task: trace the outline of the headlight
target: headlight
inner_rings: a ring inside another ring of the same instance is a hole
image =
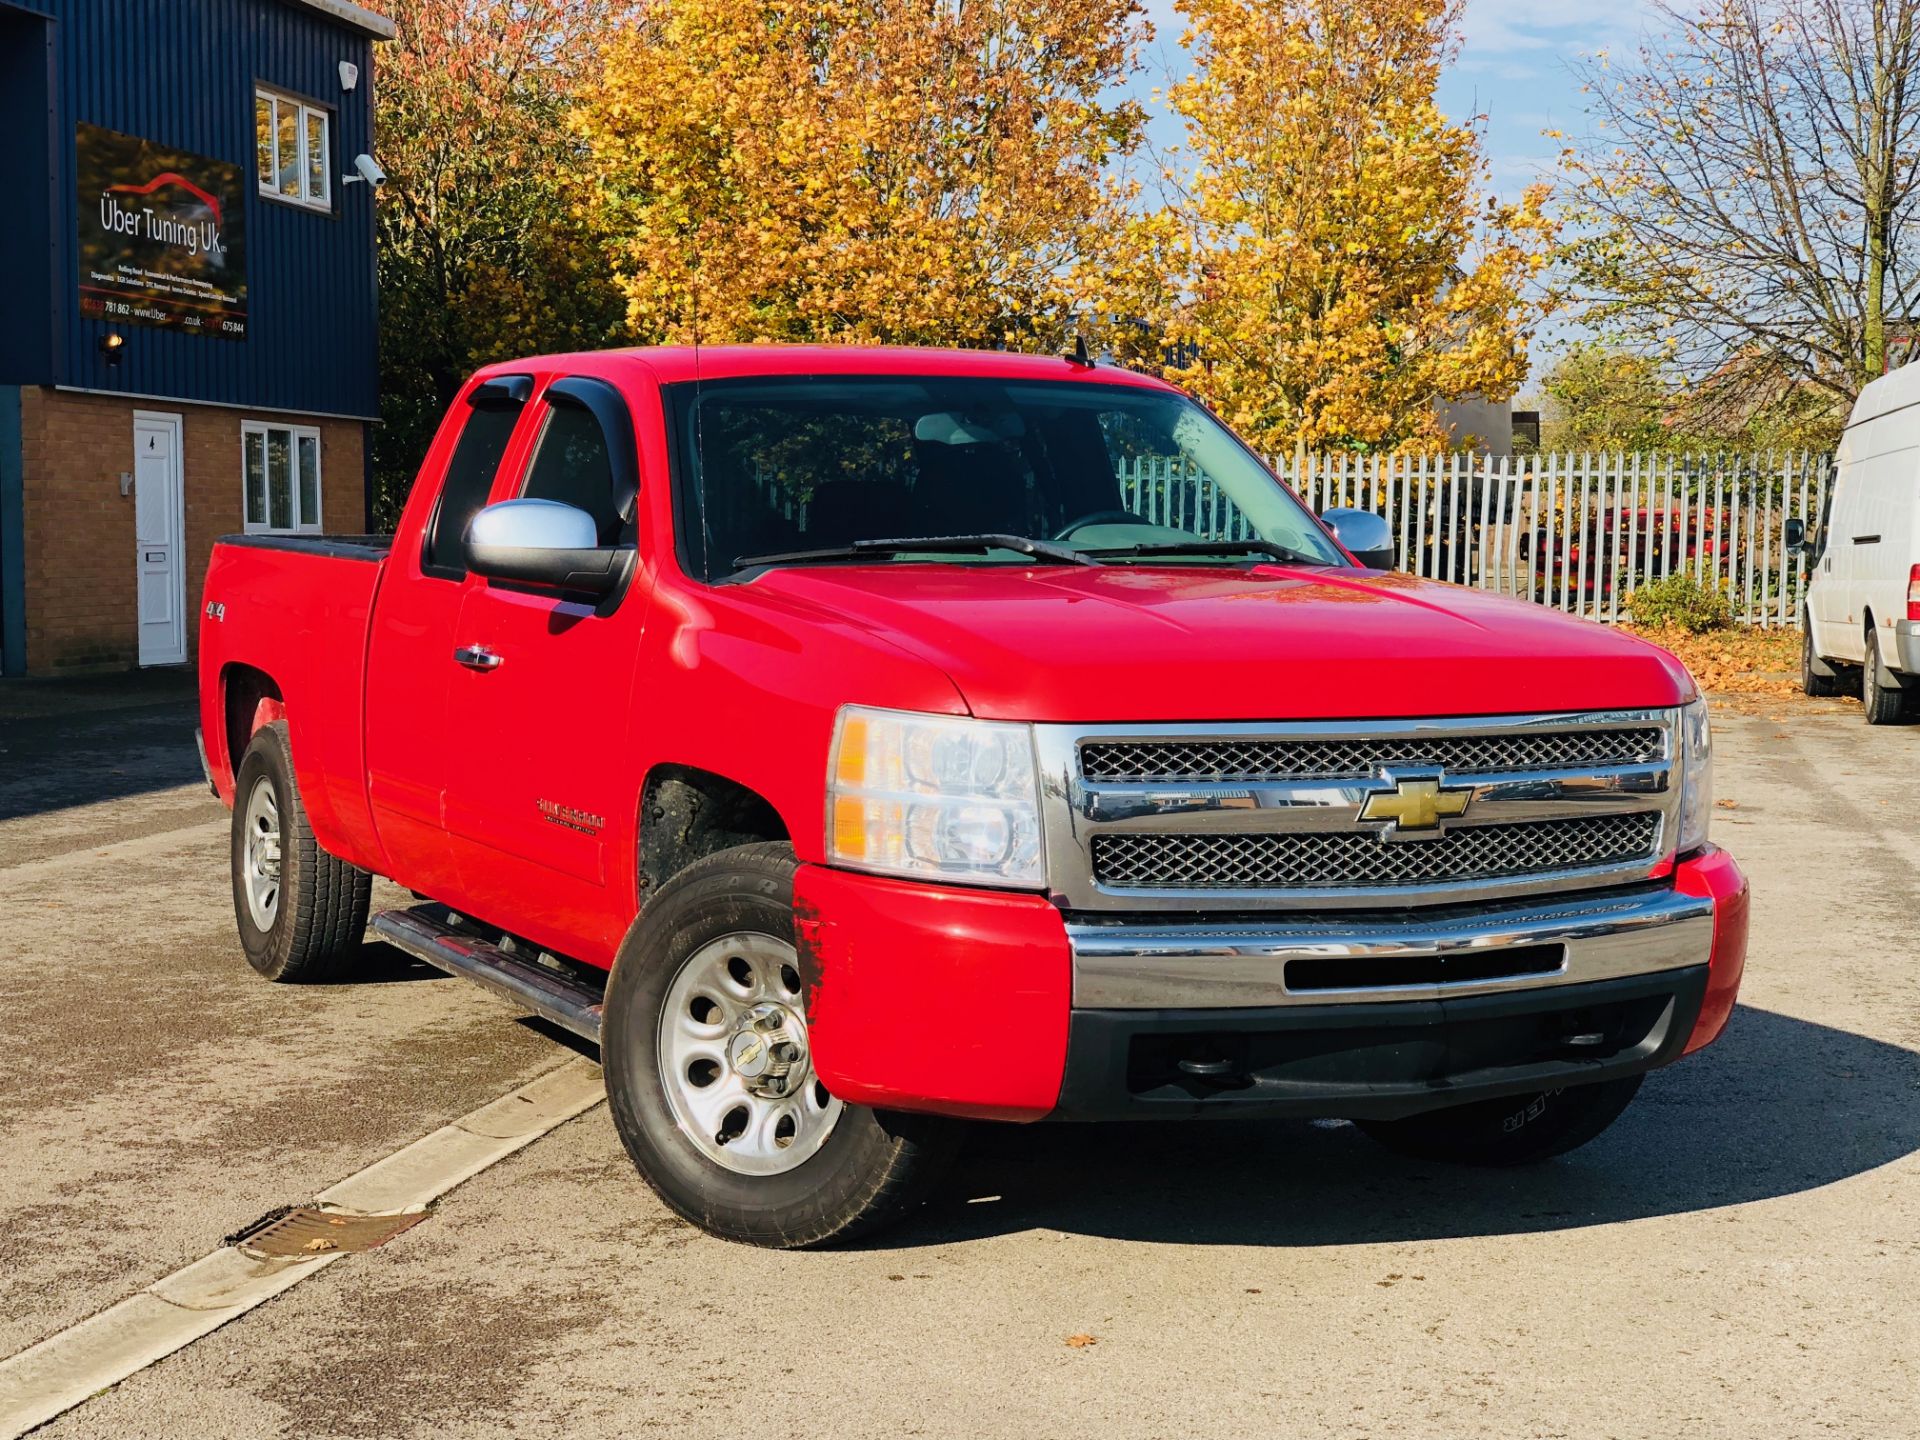
[[[1678,849],[1683,854],[1707,844],[1713,801],[1712,788],[1711,728],[1706,698],[1701,697],[1679,710],[1678,740],[1680,751],[1682,796],[1680,815]]]
[[[838,715],[828,783],[828,854],[834,862],[867,870],[1020,887],[1045,885],[1033,740],[1031,726],[847,706]]]

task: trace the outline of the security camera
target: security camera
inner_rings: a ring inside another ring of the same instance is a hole
[[[357,156],[353,163],[356,174],[344,178],[343,184],[351,184],[365,182],[375,189],[383,187],[387,182],[388,176],[371,155],[363,154]]]

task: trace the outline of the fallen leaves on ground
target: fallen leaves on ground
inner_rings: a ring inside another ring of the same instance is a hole
[[[1858,692],[1813,699],[1802,694],[1799,676],[1799,630],[1739,627],[1695,636],[1678,629],[1622,626],[1624,630],[1664,647],[1679,657],[1714,701],[1716,710],[1760,716],[1781,724],[1788,717],[1780,712],[1833,714],[1858,713]]]
[[[1067,1337],[1065,1344],[1071,1348],[1087,1348],[1098,1343],[1096,1337],[1088,1334],[1077,1334]]]
[[[1800,635],[1796,629],[1740,627],[1694,635],[1676,627],[1658,628],[1623,626],[1629,631],[1670,651],[1683,661],[1704,690],[1710,693],[1780,696],[1799,696]]]

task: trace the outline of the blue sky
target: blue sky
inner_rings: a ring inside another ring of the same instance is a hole
[[[1577,134],[1584,128],[1581,97],[1566,62],[1601,49],[1630,50],[1646,26],[1646,0],[1614,0],[1601,4],[1580,0],[1466,0],[1461,54],[1442,82],[1441,105],[1455,120],[1482,113],[1487,117],[1486,150],[1495,188],[1505,193],[1521,189],[1555,153],[1554,142],[1541,138],[1541,130],[1556,127]],[[1146,71],[1133,89],[1143,98],[1186,68],[1178,40],[1182,25],[1171,0],[1142,0],[1157,34],[1146,55]],[[1157,116],[1153,134],[1160,144],[1179,140],[1180,126],[1163,116]]]

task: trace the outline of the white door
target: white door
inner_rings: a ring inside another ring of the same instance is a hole
[[[184,663],[188,655],[184,587],[184,507],[180,416],[135,412],[135,505],[139,665],[148,666]]]

